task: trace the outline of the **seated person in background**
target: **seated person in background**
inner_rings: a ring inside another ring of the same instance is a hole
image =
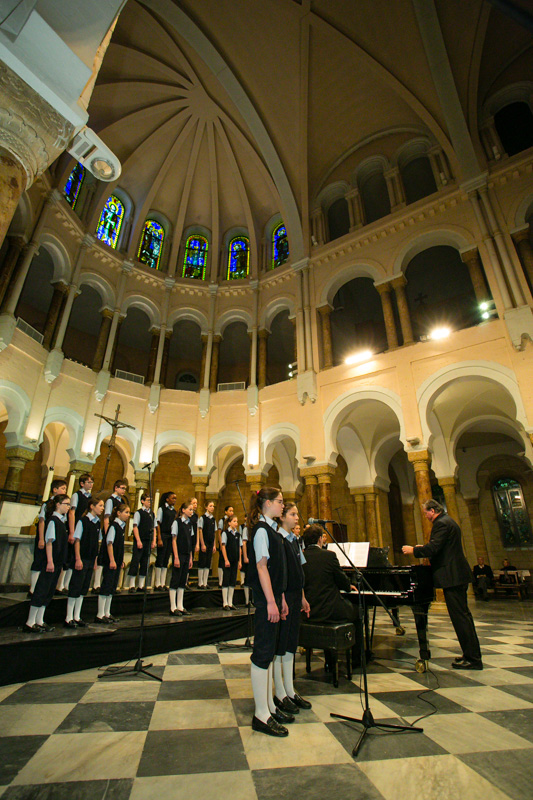
[[[340,594],[341,590],[347,591],[356,590],[350,583],[348,576],[344,573],[334,552],[323,549],[325,538],[324,531],[319,524],[313,524],[304,530],[303,536],[305,547],[305,554],[306,562],[303,566],[305,578],[305,594],[310,606],[309,621],[317,623],[332,621],[356,621],[358,617],[358,609],[356,605],[345,599]]]
[[[499,584],[515,584],[516,580],[514,575],[510,575],[507,573],[513,572],[517,572],[517,567],[510,565],[508,559],[504,559],[502,564],[501,571],[499,578]],[[509,589],[510,590],[506,590],[506,594],[511,595],[513,590]]]
[[[488,589],[493,583],[494,578],[492,570],[490,566],[485,564],[483,557],[478,557],[478,563],[473,568],[473,585],[474,591],[477,596],[481,596],[484,601],[488,601]]]

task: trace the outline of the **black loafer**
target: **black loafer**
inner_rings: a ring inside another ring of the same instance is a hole
[[[293,703],[300,709],[308,710],[312,708],[312,704],[308,701],[303,698],[295,691],[294,697],[288,699]]]
[[[288,731],[284,726],[280,724],[270,716],[267,722],[265,723],[254,716],[252,720],[252,730],[276,737],[285,737],[288,735]]]
[[[95,616],[94,623],[97,624],[107,625],[110,624],[110,620],[106,617],[101,618],[97,616]]]
[[[191,614],[191,612],[189,612],[185,609],[184,608],[181,612],[182,616],[190,616]]]
[[[181,617],[182,616],[182,612],[180,610],[176,609],[172,611],[169,613],[173,616],[177,616]]]
[[[32,626],[30,626],[25,623],[22,627],[22,631],[26,633],[40,633],[38,634],[44,633],[44,629],[40,626],[36,624]]]
[[[118,618],[116,618],[109,614],[106,619],[107,619],[109,623],[116,623],[120,621],[120,619]]]
[[[271,713],[272,718],[282,725],[293,723],[296,718],[291,714],[284,712],[280,709],[276,709],[276,711]]]
[[[483,670],[483,664],[480,662],[470,662],[465,660],[458,663],[453,662],[452,668],[460,670]]]
[[[63,627],[73,629],[77,628],[76,622],[73,620],[69,620],[71,621],[66,621],[63,623]]]
[[[132,587],[129,588],[129,593],[132,594],[136,593],[136,588],[132,586]]]
[[[87,627],[87,623],[80,618],[79,620],[74,620],[77,627],[78,627],[82,628]]]
[[[274,702],[277,708],[282,710],[283,712],[291,714],[299,714],[299,707],[287,697],[284,697],[282,701],[274,695]]]
[[[466,660],[464,656],[459,656],[454,659],[454,663],[460,663]]]

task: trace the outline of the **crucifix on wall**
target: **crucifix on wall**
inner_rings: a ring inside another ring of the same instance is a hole
[[[112,429],[112,433],[108,443],[108,450],[106,460],[100,491],[104,489],[112,453],[115,447],[116,438],[118,430],[124,428],[135,429],[132,425],[119,421],[120,409],[120,403],[116,409],[114,418],[107,417],[107,416],[95,413],[95,415],[108,423]]]

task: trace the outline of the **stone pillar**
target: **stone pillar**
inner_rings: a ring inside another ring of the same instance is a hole
[[[438,482],[444,493],[447,510],[448,515],[452,517],[460,526],[461,522],[458,507],[456,493],[456,482],[453,476],[438,478]]]
[[[402,273],[391,281],[391,285],[395,291],[404,345],[412,344],[414,340],[411,321],[407,299],[405,291],[405,286],[407,282],[405,277]]]
[[[0,247],[3,243],[20,198],[26,186],[27,181],[24,168],[19,160],[13,157],[12,153],[0,146]]]
[[[478,498],[465,498],[465,502],[468,510],[476,555],[478,557],[483,557],[486,563],[489,564],[489,557],[479,506],[479,502]]]
[[[350,233],[362,227],[364,220],[364,214],[360,194],[358,188],[356,187],[348,191],[345,196],[348,203],[349,216],[350,220]]]
[[[400,208],[404,207],[406,203],[405,199],[405,195],[398,167],[394,167],[384,173],[385,179],[389,195],[391,210],[393,212]]]
[[[217,334],[213,336],[213,343],[211,357],[210,385],[209,387],[211,393],[217,392],[218,374],[219,352],[220,348],[221,336]]]
[[[378,529],[378,525],[376,507],[376,491],[374,487],[366,487],[364,494],[364,505],[365,521],[367,541],[369,541],[371,547],[380,547]]]
[[[20,488],[22,473],[27,463],[33,459],[35,455],[35,451],[29,449],[21,446],[16,446],[12,447],[6,447],[5,452],[9,465],[3,489],[18,492]]]
[[[94,354],[92,368],[94,372],[99,372],[102,367],[103,360],[109,336],[113,315],[113,311],[107,308],[103,308],[101,312],[102,318],[96,346]]]
[[[2,266],[2,271],[0,277],[0,308],[1,308],[7,288],[16,272],[19,261],[24,245],[24,238],[20,236],[8,236],[8,248]]]
[[[115,364],[117,350],[119,339],[120,330],[126,316],[120,316],[119,314],[117,321],[116,328],[111,351],[111,355],[109,367],[111,373],[113,374],[117,368]]]
[[[428,450],[414,451],[408,453],[408,460],[414,467],[418,501],[420,506],[425,502],[432,498],[432,494],[429,469],[430,469],[431,458]],[[421,514],[424,543],[428,543],[431,532],[432,523],[425,517],[421,509]]]
[[[246,482],[251,493],[260,491],[263,486],[265,481],[264,476],[260,473],[256,474],[246,474]]]
[[[529,236],[529,227],[513,233],[512,237],[519,255],[521,262],[530,285],[533,289],[533,250]]]
[[[312,230],[312,234],[317,244],[322,246],[325,242],[325,222],[322,208],[316,208],[312,213],[311,218]]]
[[[94,465],[82,461],[74,460],[69,463],[70,468],[67,477],[67,493],[69,496],[79,488],[79,477],[86,472],[90,473]]]
[[[445,187],[449,182],[451,178],[451,174],[449,168],[446,157],[442,149],[438,144],[428,150],[428,155],[434,176],[437,188],[439,189]]]
[[[204,384],[204,377],[205,373],[207,352],[208,342],[208,335],[203,334],[201,335],[202,347],[201,362],[199,384],[201,388]]]
[[[353,498],[355,504],[356,530],[356,541],[361,541],[359,542],[367,541],[365,513],[365,502],[364,489],[360,488],[350,488],[350,492]]]
[[[305,492],[308,518],[317,518],[319,514],[318,495],[318,480],[316,474],[305,474],[305,471],[301,470],[301,475],[305,482]]]
[[[331,490],[331,477],[335,470],[331,467],[325,467],[317,474],[319,502],[319,518],[326,519],[332,519]],[[332,531],[332,525],[330,524],[325,527],[329,535]]]
[[[150,330],[151,336],[151,340],[148,367],[146,377],[146,384],[150,384],[154,381],[154,377],[156,366],[157,355],[160,335],[160,330],[155,327]]]
[[[258,380],[257,382],[259,390],[265,388],[267,381],[267,342],[269,334],[269,331],[265,329],[260,329],[258,333]]]
[[[206,490],[209,478],[206,476],[194,476],[193,474],[192,479],[194,487],[195,496],[198,501],[198,505],[199,515],[201,515],[205,509],[206,503]]]
[[[321,320],[323,359],[323,368],[326,369],[333,367],[332,337],[331,332],[331,324],[330,315],[332,310],[330,305],[328,304],[317,309],[320,315]]]
[[[489,299],[489,294],[486,287],[480,256],[477,247],[461,253],[461,259],[466,265],[468,269],[478,303],[481,303]]]
[[[65,297],[68,289],[67,284],[60,281],[53,283],[54,291],[44,326],[43,345],[48,351],[50,348],[59,317],[61,311],[65,304]]]
[[[384,319],[388,348],[390,350],[398,347],[398,340],[392,305],[391,294],[392,285],[388,282],[382,283],[374,284],[380,296]]]
[[[165,331],[161,362],[160,384],[163,388],[167,385],[168,375],[168,368],[170,345],[170,341],[172,337],[173,333],[173,329]]]

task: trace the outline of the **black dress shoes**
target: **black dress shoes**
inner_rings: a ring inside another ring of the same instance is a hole
[[[87,627],[87,623],[80,618],[81,619],[75,620],[74,619],[76,626],[82,628]]]
[[[276,711],[271,713],[272,718],[280,724],[283,725],[289,724],[294,722],[295,718],[293,715],[282,711],[281,709],[276,709]]]
[[[254,716],[252,720],[252,730],[276,737],[284,737],[288,735],[288,730],[282,725],[281,725],[271,716],[266,723]]]
[[[25,623],[22,627],[22,631],[26,633],[44,633],[44,629],[40,626],[36,624],[32,626],[30,626],[26,624]]]
[[[110,624],[111,620],[109,618],[105,617],[99,618],[101,617],[95,616],[94,623],[97,624],[107,625]]]
[[[312,704],[308,701],[303,698],[295,691],[294,697],[288,699],[293,703],[300,709],[308,710],[312,708]]]
[[[109,623],[116,623],[120,621],[120,619],[119,618],[115,618],[110,614],[105,618],[107,619]]]
[[[41,626],[43,632],[47,633],[55,630],[55,627],[53,626],[48,625],[47,623],[43,622]]]
[[[76,629],[77,628],[77,624],[76,623],[73,619],[69,621],[65,621],[63,624],[63,627],[72,629]]]
[[[282,701],[274,695],[274,702],[277,708],[282,710],[283,712],[291,714],[299,714],[299,707],[291,700],[287,697],[284,697]]]
[[[182,616],[190,616],[191,614],[191,612],[189,612],[185,609],[182,609],[181,612]]]
[[[169,613],[173,616],[177,616],[181,617],[182,616],[182,612],[180,610],[176,609],[172,611]]]
[[[482,662],[470,662],[465,659],[459,662],[455,662],[452,664],[452,668],[460,670],[483,670],[483,666]]]

